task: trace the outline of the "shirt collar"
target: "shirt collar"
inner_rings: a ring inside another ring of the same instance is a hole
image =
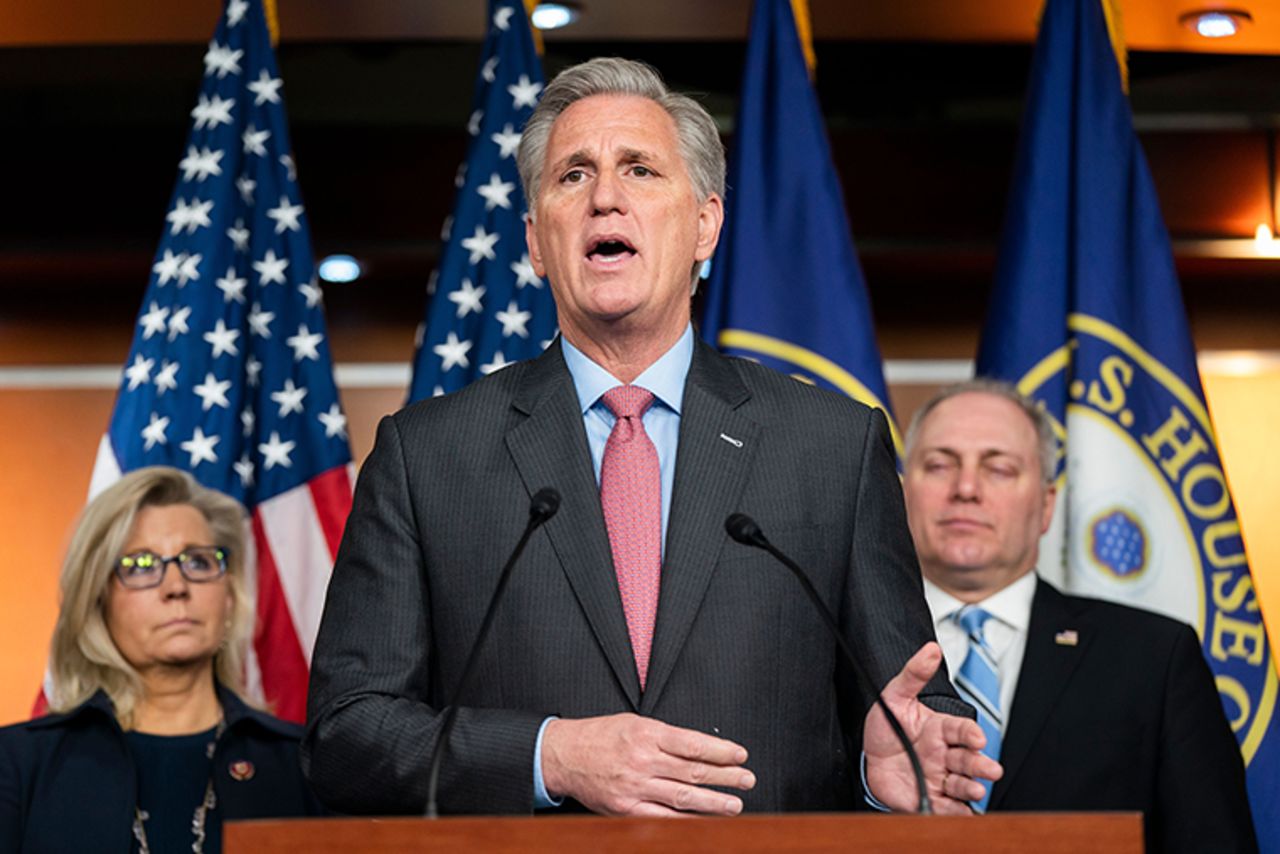
[[[1033,570],[1011,584],[976,604],[1004,623],[1019,631],[1025,631],[1029,628],[1030,613],[1036,587],[1036,574]],[[925,597],[934,619],[935,628],[948,620],[966,604],[945,591],[926,578],[924,582]]]
[[[658,400],[677,414],[681,412],[685,382],[691,364],[693,351],[693,333],[691,323],[675,344],[631,383],[652,392]],[[573,380],[582,413],[584,414],[596,404],[604,393],[619,385],[620,381],[562,337],[561,343],[564,359]]]

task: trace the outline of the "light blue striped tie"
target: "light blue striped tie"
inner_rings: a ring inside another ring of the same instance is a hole
[[[977,720],[988,739],[982,752],[993,759],[999,760],[1002,739],[1003,721],[1000,704],[1000,679],[994,656],[983,634],[983,627],[991,615],[980,607],[969,604],[954,614],[953,618],[966,632],[969,642],[968,652],[955,678],[956,687],[962,698],[975,707],[978,713]],[[986,790],[984,798],[972,804],[977,812],[985,812],[991,793],[992,783],[983,780]]]

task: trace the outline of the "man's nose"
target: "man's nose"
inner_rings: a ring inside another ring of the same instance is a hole
[[[976,467],[960,465],[957,469],[953,489],[953,497],[958,500],[971,501],[981,500],[981,484]]]
[[[594,215],[607,215],[613,213],[625,213],[627,209],[626,193],[620,176],[611,170],[602,170],[593,183],[591,198]]]

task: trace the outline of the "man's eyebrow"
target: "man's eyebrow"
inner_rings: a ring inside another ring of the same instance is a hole
[[[620,159],[624,162],[649,161],[654,159],[654,155],[650,152],[633,148],[623,148],[620,152]]]
[[[571,153],[563,158],[554,165],[555,170],[565,169],[570,167],[594,165],[594,159],[586,149],[580,149]]]

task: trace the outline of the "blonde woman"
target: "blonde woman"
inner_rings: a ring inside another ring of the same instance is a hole
[[[241,698],[243,657],[253,628],[253,611],[244,589],[244,510],[235,500],[202,486],[177,468],[151,467],[128,474],[88,505],[73,536],[61,574],[62,603],[50,650],[53,685],[50,716],[0,729],[0,851],[220,852],[223,820],[317,814],[320,807],[303,782],[296,759],[300,728],[252,708]]]

